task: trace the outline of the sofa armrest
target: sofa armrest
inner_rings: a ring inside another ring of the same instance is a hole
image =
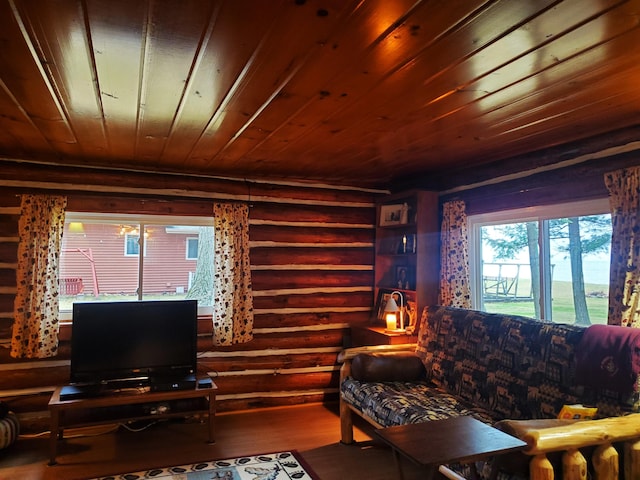
[[[561,451],[597,445],[640,439],[640,414],[631,414],[626,416],[605,418],[594,420],[582,420],[574,422],[569,422],[546,428],[533,428],[529,429],[521,435],[521,439],[527,443],[528,447],[523,452],[529,455],[536,455],[553,451]]]
[[[415,352],[416,348],[416,343],[410,343],[408,344],[384,345],[365,346],[348,348],[341,351],[337,358],[338,363],[343,363],[352,360],[357,355],[361,353],[389,353],[391,354],[395,352]]]
[[[425,375],[424,367],[421,361],[415,354],[415,344],[404,344],[400,345],[383,345],[351,348],[343,351],[338,357],[338,361],[343,363],[340,372],[340,383],[349,376],[361,381],[410,381],[422,379]]]
[[[410,344],[388,345],[382,345],[358,347],[349,348],[342,351],[338,356],[337,361],[342,364],[340,371],[340,386],[351,374],[352,362],[355,357],[362,354],[373,354],[389,356],[399,355],[405,357],[409,354],[415,355],[416,346],[415,342]],[[340,409],[341,443],[346,444],[351,444],[354,440],[353,435],[352,408],[344,398],[342,394],[339,395]],[[379,428],[381,425],[376,425],[374,421],[363,415],[363,418]]]

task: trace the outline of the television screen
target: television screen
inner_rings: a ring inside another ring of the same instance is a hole
[[[154,378],[171,379],[196,373],[197,359],[197,300],[179,300],[175,301],[92,302],[74,303],[71,345],[71,384],[96,384],[120,381],[152,382]]]

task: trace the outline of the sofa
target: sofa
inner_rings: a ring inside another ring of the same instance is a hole
[[[597,407],[597,418],[619,417],[636,412],[638,404],[634,378],[625,378],[627,388],[612,390],[595,376],[596,381],[578,380],[580,365],[576,360],[581,357],[579,347],[587,329],[579,326],[551,323],[514,315],[496,314],[444,306],[427,306],[423,311],[419,324],[417,344],[365,347],[347,349],[341,353],[340,401],[341,441],[348,444],[353,442],[353,413],[357,414],[378,428],[442,419],[466,414],[506,430],[514,429],[514,422],[557,418],[564,405],[580,404]],[[627,362],[628,352],[618,352],[622,361]]]

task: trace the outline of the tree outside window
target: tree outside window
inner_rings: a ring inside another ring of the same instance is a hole
[[[473,242],[477,244],[474,266],[474,306],[486,311],[517,314],[564,323],[587,325],[594,323],[607,324],[607,312],[611,231],[611,216],[607,214],[577,215],[549,218],[529,218],[524,221],[479,222],[475,224]]]

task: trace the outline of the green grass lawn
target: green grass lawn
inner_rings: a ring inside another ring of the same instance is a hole
[[[555,281],[552,287],[552,321],[560,323],[575,323],[575,318],[571,282],[563,282]],[[607,324],[608,301],[607,294],[609,285],[586,284],[585,289],[587,293],[587,306],[592,324]],[[495,301],[485,301],[485,310],[489,312],[511,314],[535,317],[533,299],[521,299],[523,300]],[[519,286],[519,295],[523,295],[522,292],[529,292],[530,284],[528,279],[522,279]]]
[[[73,302],[106,302],[129,301],[136,301],[138,296],[131,294],[102,294],[97,298],[92,295],[60,295],[60,311],[71,311],[73,307]],[[171,293],[166,294],[146,294],[143,300],[180,300],[186,298],[186,293],[181,294]]]

